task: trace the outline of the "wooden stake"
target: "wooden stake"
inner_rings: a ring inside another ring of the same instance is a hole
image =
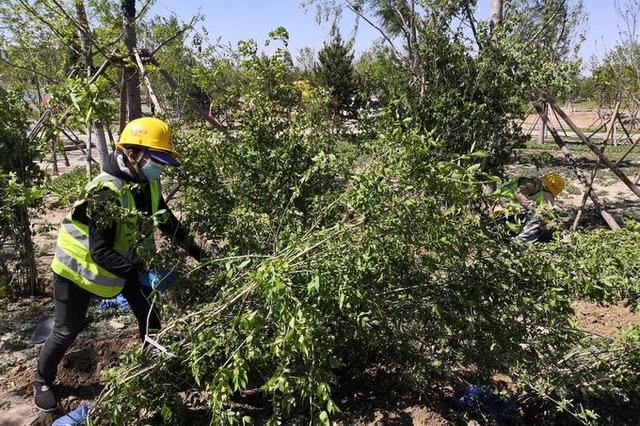
[[[575,175],[585,191],[588,186],[588,182],[582,171],[579,167],[576,161],[569,150],[568,145],[562,139],[553,126],[540,104],[536,102],[534,106],[540,117],[546,124],[555,142],[560,148],[565,159],[573,170]],[[616,221],[611,214],[607,212],[603,204],[593,189],[588,191],[589,196],[598,209],[602,217],[611,229],[620,229],[620,225]]]
[[[630,144],[631,142],[632,144],[633,140],[626,128],[621,119],[620,114],[619,116],[618,114],[617,119],[623,130]]]
[[[569,136],[568,135],[564,127],[559,119],[555,110],[552,110],[557,121],[565,137]]]
[[[593,184],[595,180],[596,175],[601,163],[599,158],[593,169],[588,187],[584,191],[582,199],[571,230],[576,230],[583,215],[585,206],[590,193],[592,190]],[[607,141],[611,138],[614,133],[615,121],[618,116],[619,106],[620,108],[620,103],[618,102],[615,107],[613,115],[611,119],[611,125],[608,133],[603,142],[603,144],[600,150],[601,154],[603,154],[606,147]]]
[[[533,125],[532,125],[527,133],[529,137],[530,136],[531,137],[533,133],[533,131],[536,127],[540,119],[541,118],[537,115],[535,120],[534,121]]]
[[[65,165],[68,167],[70,167],[70,163],[68,157],[68,156],[65,149],[64,150],[64,145],[59,141],[57,135],[56,138],[56,142],[60,142],[62,146],[62,153],[65,161]]]
[[[86,156],[87,155],[85,150],[80,143],[80,141],[76,138],[68,133],[65,129],[61,129],[61,131],[66,138],[70,141],[80,150],[82,154]],[[97,161],[96,161],[92,158],[93,163],[98,164]]]
[[[137,49],[134,49],[134,53],[138,67],[142,76],[152,102],[156,110],[156,113],[163,114],[163,109],[160,104],[158,99],[155,94],[152,87],[143,63],[139,53]]]
[[[629,148],[621,157],[621,158],[616,161],[615,165],[617,166],[621,165],[620,164],[627,156],[640,142],[640,136]]]
[[[50,108],[43,113],[35,124],[33,128],[28,136],[28,142],[32,142],[34,140],[44,124],[44,121],[48,118],[51,113],[51,112]]]
[[[582,132],[564,112],[556,105],[551,101],[550,104],[582,141],[586,145],[594,152],[603,163],[607,165],[612,172],[618,176],[633,193],[640,197],[640,188],[633,182],[613,163],[602,154],[600,153],[598,149]]]
[[[59,173],[57,162],[57,149],[56,144],[54,139],[52,138],[50,144],[51,142],[51,151],[52,157],[53,171],[55,175],[58,175]]]
[[[606,127],[606,123],[604,124],[603,124],[588,136],[589,140],[592,137],[602,129]],[[605,130],[606,132],[606,129]]]

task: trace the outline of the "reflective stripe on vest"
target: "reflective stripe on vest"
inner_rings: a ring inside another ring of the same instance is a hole
[[[109,298],[114,297],[121,292],[126,280],[111,273],[96,263],[91,257],[89,243],[89,227],[72,219],[73,209],[63,220],[58,235],[56,253],[52,265],[54,272],[72,281],[88,291],[101,297]],[[106,173],[102,173],[87,185],[87,191],[91,192],[102,187],[117,194],[121,207],[136,212],[137,210],[133,194],[124,181]],[[131,235],[127,226],[119,222],[116,227],[116,233],[114,243],[114,250],[131,261],[133,256],[129,246]],[[158,181],[151,181],[150,185],[151,195],[151,211],[153,215],[158,211],[161,195]],[[75,204],[74,208],[86,201],[81,199]]]

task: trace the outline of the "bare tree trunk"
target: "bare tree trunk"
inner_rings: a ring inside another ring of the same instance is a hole
[[[126,83],[127,91],[128,121],[138,118],[142,116],[140,84],[139,74],[136,67],[126,66],[124,69],[124,79]],[[123,23],[125,38],[125,43],[130,60],[135,64],[135,58],[134,54],[137,44],[137,40],[135,26],[135,0],[122,0],[121,7],[123,14]]]
[[[93,130],[96,135],[96,141],[95,141],[97,152],[98,161],[102,167],[106,161],[108,161],[109,153],[108,145],[105,133],[105,126],[100,122],[95,122],[93,125]]]
[[[86,10],[84,4],[84,0],[74,0],[75,9],[79,25],[83,27],[85,31],[78,30],[82,49],[84,54],[84,59],[88,77],[91,76],[96,72],[93,64],[92,41],[89,35],[89,27],[86,15]],[[92,126],[88,128],[89,133],[95,132],[96,136],[97,159],[101,166],[107,161],[109,153],[104,132],[104,125],[96,120]],[[90,168],[90,163],[86,166]]]
[[[36,263],[34,246],[31,237],[31,230],[27,207],[20,207],[16,209],[17,226],[19,230],[17,234],[21,240],[19,243],[23,250],[24,261],[22,263],[24,270],[24,274],[26,281],[19,290],[20,295],[36,295],[44,290],[38,284],[38,276]]]
[[[539,136],[538,143],[540,144],[544,144],[546,133],[546,125],[544,120],[540,120],[539,125]],[[547,115],[548,111],[548,105],[547,103],[543,103],[543,110]]]
[[[491,5],[491,19],[490,24],[493,29],[503,24],[503,0],[492,0]]]
[[[92,126],[89,122],[87,126],[88,134],[86,145],[86,164],[87,178],[89,182],[92,180],[91,165],[92,159],[93,161],[92,155],[92,151],[91,147],[92,141]]]

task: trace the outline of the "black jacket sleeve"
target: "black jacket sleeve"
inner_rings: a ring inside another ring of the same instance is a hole
[[[171,241],[176,243],[181,247],[192,257],[198,261],[200,261],[202,257],[202,249],[197,245],[189,234],[187,229],[180,222],[173,213],[166,203],[163,197],[161,197],[159,205],[160,210],[166,210],[168,214],[167,220],[157,226]]]
[[[137,279],[137,266],[131,261],[114,250],[114,246],[117,224],[113,221],[104,223],[99,216],[101,212],[105,212],[105,203],[113,202],[110,190],[102,190],[90,195],[85,202],[75,207],[72,214],[73,219],[89,226],[89,251],[94,261],[99,265],[116,276],[127,279]],[[87,209],[90,204],[92,209]]]

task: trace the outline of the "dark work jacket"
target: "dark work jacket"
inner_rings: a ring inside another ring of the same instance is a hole
[[[89,250],[94,261],[102,267],[113,274],[123,278],[137,280],[138,271],[140,267],[114,250],[117,225],[115,221],[111,224],[98,226],[98,217],[90,217],[87,213],[87,201],[75,207],[72,215],[72,219],[87,225],[89,229]],[[158,226],[161,232],[188,252],[189,255],[199,261],[201,257],[201,251],[190,237],[188,232],[171,211],[161,195],[159,206],[159,210],[165,210],[169,213],[167,220]],[[114,153],[109,156],[109,160],[103,165],[103,171],[109,174],[129,182],[138,183],[137,190],[133,188],[134,197],[137,210],[147,214],[151,214],[151,191],[147,182],[135,179],[121,171],[117,163],[115,155],[123,155],[118,153]],[[98,204],[106,202],[112,202],[113,198],[107,188],[88,195],[88,201],[94,201]],[[99,211],[101,209],[94,209],[93,212]]]

